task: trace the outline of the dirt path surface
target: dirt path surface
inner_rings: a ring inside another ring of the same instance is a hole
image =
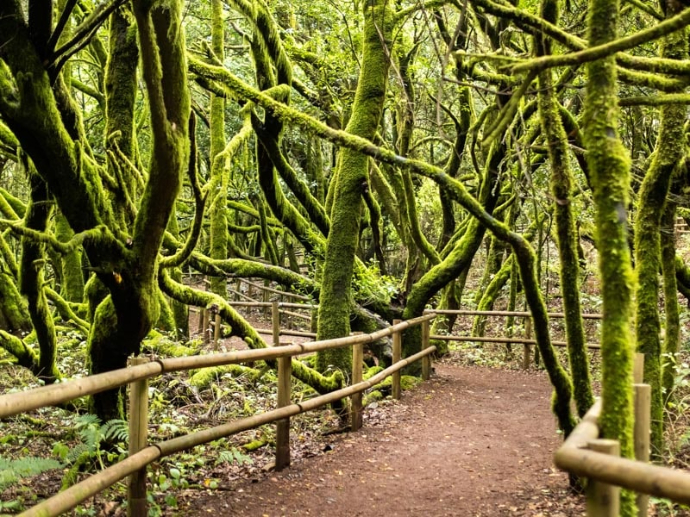
[[[566,476],[552,468],[551,454],[561,442],[550,409],[550,387],[543,373],[436,365],[436,374],[430,381],[403,395],[402,400],[383,409],[375,406],[366,410],[363,428],[360,432],[331,436],[325,448],[331,451],[316,457],[302,459],[281,473],[269,472],[262,479],[246,480],[227,487],[227,491],[203,493],[185,501],[183,514],[190,515],[284,516],[288,515],[337,516],[498,516],[505,515],[566,517],[584,515],[579,500],[568,495]]]

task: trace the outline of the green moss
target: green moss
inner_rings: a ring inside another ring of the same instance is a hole
[[[635,225],[635,261],[638,278],[638,286],[636,294],[636,326],[637,350],[645,354],[644,382],[650,384],[652,391],[651,440],[652,454],[659,458],[663,450],[663,401],[661,379],[661,342],[659,338],[661,327],[658,309],[659,297],[658,271],[662,265],[660,239],[661,221],[671,183],[672,175],[685,155],[685,136],[686,106],[665,105],[660,108],[660,121],[659,132],[653,157],[640,189]],[[688,44],[685,30],[666,37],[662,51],[664,57],[681,60],[688,58]]]
[[[34,349],[30,347],[19,338],[3,330],[0,330],[0,347],[8,353],[12,355],[17,360],[17,364],[26,368],[36,375],[40,372],[39,361],[39,356]]]
[[[342,149],[338,158],[337,184],[330,186],[336,191],[331,212],[331,227],[328,237],[323,271],[318,323],[318,340],[347,336],[350,331],[349,316],[352,304],[351,284],[358,241],[363,186],[367,181],[368,157],[349,149]],[[365,21],[363,32],[362,63],[351,116],[345,132],[372,140],[378,127],[384,103],[390,62],[392,19],[388,4],[385,0],[375,0],[363,6]],[[351,366],[351,355],[348,349],[327,350],[319,354],[318,369],[324,371],[331,366],[348,371]]]
[[[32,325],[26,301],[22,297],[17,287],[16,279],[3,270],[0,270],[0,311],[7,325],[7,330],[14,332],[22,331],[27,332],[31,330]]]
[[[601,330],[602,379],[602,413],[599,423],[603,438],[619,439],[622,457],[634,457],[633,443],[632,343],[629,325],[635,281],[632,270],[627,234],[627,218],[630,160],[618,134],[617,77],[614,57],[606,58],[587,64],[587,86],[584,110],[584,140],[588,153],[587,157],[592,183],[596,211],[597,243],[604,317]],[[589,45],[593,47],[607,43],[617,38],[619,2],[615,0],[590,0],[588,18]],[[621,515],[632,517],[636,514],[633,495],[626,491],[622,494]]]
[[[668,202],[662,220],[661,245],[661,263],[663,276],[665,315],[665,338],[663,350],[665,356],[662,362],[662,386],[665,403],[672,395],[677,370],[676,367],[678,359],[677,355],[680,349],[680,312],[677,293],[678,289],[676,278],[675,245],[675,233],[670,229],[674,227],[676,211],[674,203]]]
[[[157,288],[156,293],[158,304],[160,308],[158,320],[156,321],[154,325],[157,329],[170,332],[175,332],[176,325],[175,321],[175,317],[170,304],[163,293]]]
[[[61,256],[61,276],[62,280],[61,289],[61,294],[64,299],[68,301],[77,303],[82,301],[84,296],[84,280],[81,266],[82,250],[79,248]],[[59,214],[56,219],[56,238],[61,241],[66,242],[74,235],[65,217]]]
[[[217,382],[223,375],[230,375],[233,377],[245,377],[251,381],[257,379],[261,374],[260,370],[239,365],[232,365],[207,368],[194,372],[190,372],[189,384],[194,387],[200,389],[205,389],[211,386],[212,383]]]
[[[578,237],[572,205],[572,191],[574,180],[569,160],[567,144],[568,138],[564,128],[558,102],[553,87],[552,71],[548,70],[539,73],[539,91],[538,104],[541,126],[547,146],[551,168],[550,187],[555,200],[554,206],[560,267],[561,290],[565,315],[567,347],[574,386],[574,396],[579,416],[584,416],[594,402],[591,386],[585,334],[581,315],[579,269],[578,264]],[[558,0],[542,0],[542,17],[547,21],[557,24],[560,6]],[[550,41],[544,36],[536,36],[535,41],[539,55],[551,55]]]

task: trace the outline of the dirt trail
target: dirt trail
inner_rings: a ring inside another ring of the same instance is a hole
[[[185,501],[183,514],[191,515],[281,516],[285,515],[340,516],[498,516],[505,515],[566,517],[584,515],[578,500],[568,495],[566,476],[552,468],[551,454],[561,442],[550,409],[550,387],[544,373],[437,365],[432,380],[405,394],[400,402],[382,411],[376,407],[366,410],[363,430],[330,438],[331,452],[297,462],[281,473],[269,473],[261,480],[246,480],[227,487],[228,491],[203,493]]]

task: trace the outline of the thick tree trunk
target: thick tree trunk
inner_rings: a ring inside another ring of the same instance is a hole
[[[628,244],[627,218],[630,160],[618,134],[617,76],[615,58],[611,56],[587,64],[587,86],[584,111],[584,137],[596,211],[597,241],[604,315],[601,332],[602,378],[602,415],[599,422],[602,437],[620,440],[621,456],[633,458],[633,402],[632,383],[633,343],[629,324],[635,283]],[[590,46],[605,44],[617,38],[620,7],[618,0],[589,0],[588,38]],[[634,495],[623,490],[621,504],[621,516],[632,517],[636,514]]]
[[[659,294],[658,272],[662,264],[660,239],[661,221],[671,183],[672,176],[685,154],[685,128],[687,107],[683,105],[666,105],[661,107],[659,133],[653,158],[640,189],[635,226],[635,265],[639,283],[636,295],[636,334],[638,351],[645,354],[644,381],[651,386],[652,392],[651,440],[652,454],[659,458],[663,452],[663,402],[661,378],[661,345],[660,334],[661,326],[658,308]],[[688,47],[686,31],[680,31],[666,37],[662,52],[663,57],[673,59],[688,59]],[[673,16],[680,7],[670,3],[664,6],[668,17]]]
[[[565,315],[566,337],[574,391],[574,396],[579,416],[583,417],[594,402],[591,385],[585,335],[581,312],[578,255],[578,238],[572,204],[572,186],[574,182],[567,150],[567,136],[562,124],[558,102],[554,94],[552,70],[540,72],[538,104],[542,130],[547,146],[551,168],[551,190],[555,199],[554,207],[557,232],[557,241],[560,263],[561,292],[563,297],[563,308]],[[542,17],[552,23],[557,23],[559,15],[559,0],[542,0]],[[551,44],[547,37],[537,36],[535,40],[538,55],[551,55]]]
[[[331,226],[326,249],[319,309],[318,340],[347,336],[350,331],[350,314],[352,307],[351,284],[357,246],[363,190],[367,182],[368,157],[358,152],[350,149],[342,149],[340,155],[336,184],[330,188],[336,188],[331,215]],[[368,139],[373,139],[381,118],[390,63],[392,19],[387,0],[375,0],[364,5],[365,24],[363,36],[362,65],[351,116],[346,129],[348,133]],[[351,355],[347,348],[320,352],[317,361],[318,370],[324,371],[331,366],[342,369],[350,369]]]

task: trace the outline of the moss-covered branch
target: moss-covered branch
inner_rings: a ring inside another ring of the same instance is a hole
[[[159,285],[164,292],[173,298],[183,303],[212,309],[218,312],[224,322],[230,326],[230,335],[241,337],[251,348],[264,348],[268,346],[255,329],[222,298],[212,293],[200,291],[173,281],[166,270],[162,270],[159,276]],[[337,372],[327,377],[308,367],[297,360],[293,360],[292,373],[296,378],[315,389],[318,393],[326,393],[339,388],[342,384],[343,378],[341,373]]]

